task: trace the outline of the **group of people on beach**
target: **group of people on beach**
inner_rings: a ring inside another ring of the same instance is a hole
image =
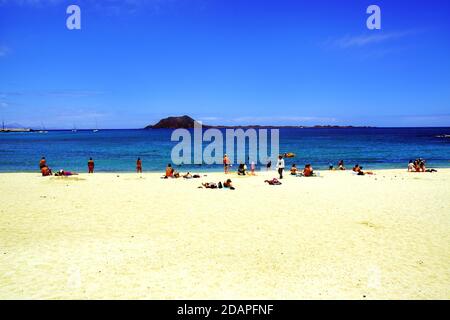
[[[179,178],[181,177],[187,179],[196,178],[200,178],[200,175],[196,174],[193,175],[189,172],[183,175],[181,174],[173,168],[171,164],[169,163],[166,168],[165,170],[165,174],[162,178],[166,179],[171,178]]]
[[[51,176],[53,175],[53,171],[52,170],[48,165],[45,157],[42,157],[39,162],[39,166],[42,176]],[[54,177],[55,176],[67,176],[78,175],[78,173],[61,169],[61,170],[58,171],[54,173]],[[92,158],[92,156],[88,161],[87,165],[88,167],[88,173],[94,173],[94,170],[95,164]]]
[[[47,165],[46,158],[42,157],[39,163],[39,166],[42,176],[49,176],[53,175],[53,174],[52,169]],[[65,176],[78,175],[78,173],[71,171],[67,171],[62,169],[60,170],[54,174],[56,176]],[[90,157],[87,163],[87,167],[89,175],[94,173],[95,163],[92,157]],[[142,173],[142,161],[138,156],[136,163],[136,172],[138,173]]]
[[[173,168],[173,166],[169,163],[166,168],[165,173],[165,175],[161,178],[167,179],[171,178],[175,178],[176,179],[181,177],[185,179],[197,178],[201,178],[199,174],[195,174],[193,175],[189,172],[183,175],[181,174]],[[198,188],[216,189],[220,189],[224,188],[232,190],[236,190],[232,184],[232,180],[231,179],[227,179],[227,180],[222,183],[223,182],[214,183],[216,182],[210,182],[202,183],[200,187]]]
[[[427,169],[426,167],[426,163],[425,159],[419,158],[418,159],[409,161],[407,171],[410,172],[437,172],[437,170],[433,169]]]
[[[307,177],[316,176],[316,175],[312,166],[310,163],[306,164],[301,172],[298,168],[294,162],[290,169],[290,175],[295,176],[303,177]],[[279,179],[283,179],[283,175],[285,167],[285,163],[284,158],[292,158],[291,154],[286,154],[279,155],[277,160],[276,167],[279,177]],[[247,165],[241,162],[238,167],[237,172],[238,175],[255,175],[256,166],[254,162],[251,162],[250,167],[251,169],[250,174],[247,170]],[[231,162],[226,153],[223,159],[224,171],[225,175],[226,174],[230,173]],[[351,170],[358,175],[373,174],[373,172],[369,171],[362,171],[363,167],[357,164]],[[337,170],[346,170],[344,160],[339,160],[337,166]],[[267,171],[271,170],[272,163],[269,159],[266,166]],[[329,165],[329,170],[335,170],[334,166],[331,162]]]

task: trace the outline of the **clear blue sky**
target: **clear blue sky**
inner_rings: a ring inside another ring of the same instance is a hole
[[[142,127],[166,116],[187,114],[208,124],[266,124],[309,125],[318,124],[396,126],[450,126],[450,1],[354,0],[329,1],[199,0],[128,0],[122,1],[0,0],[0,117],[8,122],[37,127],[44,123],[45,128],[93,128],[96,121],[99,128],[131,128]],[[381,6],[382,29],[371,31],[366,28],[366,9],[371,3]],[[81,30],[67,30],[66,25],[66,9],[71,3],[81,6]]]

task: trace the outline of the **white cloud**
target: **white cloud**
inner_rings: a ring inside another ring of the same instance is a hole
[[[344,49],[352,47],[361,47],[369,45],[376,44],[388,41],[402,38],[418,33],[418,30],[405,30],[407,31],[391,32],[377,32],[374,34],[368,34],[356,36],[346,36],[333,41],[328,41],[328,44],[332,43],[331,44],[336,47]]]

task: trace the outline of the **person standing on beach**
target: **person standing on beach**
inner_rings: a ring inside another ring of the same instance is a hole
[[[252,161],[250,166],[251,170],[251,175],[255,175],[255,168],[256,166],[254,161]]]
[[[272,163],[271,160],[269,160],[266,166],[267,171],[269,171],[271,168]]]
[[[136,164],[136,169],[137,173],[142,173],[142,162],[140,158],[138,157]]]
[[[279,179],[283,179],[283,173],[285,165],[285,163],[283,157],[280,155],[278,158],[277,164],[276,168],[278,169],[279,177]]]
[[[224,173],[227,174],[228,174],[230,165],[230,160],[226,153],[223,159],[224,169]]]
[[[88,162],[88,173],[94,173],[94,162],[92,158],[93,157],[91,157]]]

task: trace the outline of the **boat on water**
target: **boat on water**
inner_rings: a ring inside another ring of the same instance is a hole
[[[0,133],[4,133],[19,132],[32,132],[33,130],[29,128],[14,128],[6,127],[4,121],[2,121],[2,127],[0,129]]]
[[[95,133],[99,131],[98,126],[98,124],[96,120],[95,122],[95,129],[92,130],[94,134]]]
[[[37,133],[44,134],[48,133],[48,132],[45,127],[43,123],[41,121],[41,130],[38,130]]]

